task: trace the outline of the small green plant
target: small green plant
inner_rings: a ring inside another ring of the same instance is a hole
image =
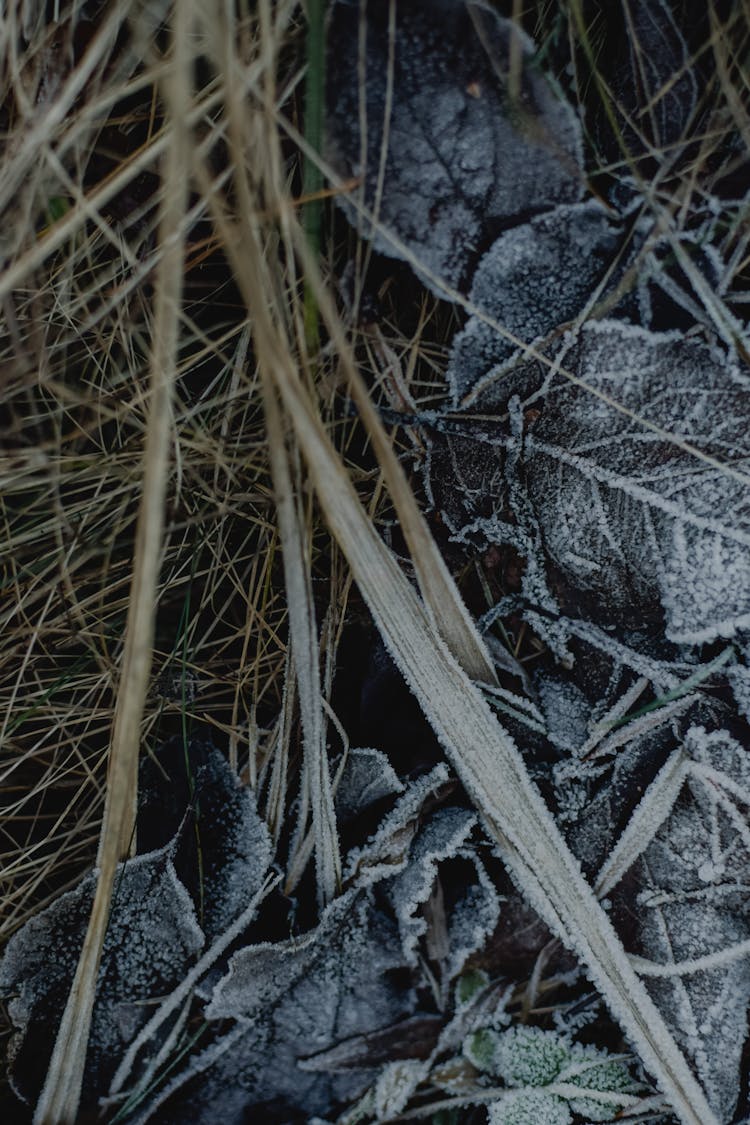
[[[489,983],[489,976],[482,969],[472,969],[462,974],[456,984],[456,1008],[462,1007],[470,1003]]]
[[[489,1125],[531,1125],[543,1121],[549,1125],[568,1125],[574,1113],[586,1116],[590,1121],[611,1121],[623,1106],[631,1104],[640,1087],[632,1078],[624,1061],[594,1047],[575,1044],[565,1035],[532,1027],[517,1026],[501,1032],[486,1028],[475,1031],[466,1038],[463,1048],[465,1056],[478,1069],[504,1082],[509,1090],[489,1108]],[[591,1096],[579,1095],[578,1090],[591,1091]]]

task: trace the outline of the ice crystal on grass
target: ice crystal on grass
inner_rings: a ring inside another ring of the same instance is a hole
[[[533,45],[521,31],[482,2],[469,6],[457,0],[396,0],[393,36],[389,33],[389,5],[372,1],[366,5],[363,105],[359,53],[360,4],[341,0],[333,8],[329,37],[328,70],[328,156],[343,178],[361,178],[362,188],[338,197],[349,219],[385,255],[403,257],[386,232],[392,232],[426,269],[453,287],[462,286],[493,230],[561,203],[576,202],[582,195],[580,128],[576,116],[532,63]],[[513,36],[519,45],[522,63],[517,93],[502,76],[507,75]],[[360,198],[368,212],[375,212],[384,230],[375,229],[368,216],[357,209]]]

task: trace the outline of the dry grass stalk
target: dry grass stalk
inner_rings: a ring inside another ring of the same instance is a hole
[[[341,882],[341,865],[325,739],[325,725],[322,707],[318,637],[309,566],[309,548],[298,497],[293,489],[283,424],[275,389],[266,370],[263,366],[263,394],[271,465],[275,491],[289,610],[290,640],[295,665],[305,746],[304,779],[311,799],[319,898],[324,905],[333,898]]]
[[[295,357],[283,332],[283,316],[270,310],[269,294],[274,292],[255,216],[263,211],[260,201],[232,223],[223,204],[215,196],[212,201],[215,218],[252,322],[259,365],[274,382],[296,434],[329,527],[347,557],[354,576],[386,644],[431,723],[455,769],[500,846],[507,865],[539,914],[579,957],[685,1125],[711,1125],[716,1121],[704,1094],[662,1018],[633,969],[612,926],[529,777],[519,752],[500,726],[480,692],[437,634],[432,617],[424,608],[366,514],[316,409],[302,384]],[[316,270],[308,274],[322,308],[327,299]],[[253,160],[253,154],[234,148],[235,167]],[[287,201],[279,196],[273,210],[283,215]],[[198,177],[208,186],[205,170]],[[258,129],[269,135],[268,123]]]
[[[312,816],[319,901],[324,904],[332,900],[341,881],[341,864],[325,738],[326,727],[322,703],[318,634],[310,571],[310,538],[302,508],[302,499],[293,482],[292,452],[288,447],[273,381],[265,361],[259,361],[270,464],[276,502],[289,615],[290,638],[304,739],[301,808],[298,842],[303,840],[308,806]],[[235,182],[242,215],[249,224],[254,212],[254,200],[243,157],[246,108],[242,99],[231,95],[227,103],[230,142],[235,153]],[[268,4],[260,4],[260,54],[265,59],[263,97],[268,108],[273,107],[276,45],[283,37],[292,8],[275,12],[275,24]],[[267,309],[278,290],[266,264],[271,256],[265,249],[260,256],[261,269],[257,279],[262,290],[251,322],[257,356],[268,355]],[[228,91],[242,89],[235,79],[240,67],[231,54],[235,39],[232,13],[216,13],[217,23],[205,29],[210,42],[218,27],[225,32],[216,45],[220,65],[224,65]],[[282,190],[281,160],[268,139],[261,143],[269,158],[264,164],[264,177],[278,192]],[[284,314],[277,308],[276,314],[281,320]],[[273,121],[273,116],[265,116],[262,121]]]
[[[285,540],[297,551],[287,587],[304,586],[290,630],[303,638],[299,649],[319,660],[309,578],[310,511],[301,512],[301,491],[289,478],[288,431],[292,421],[329,523],[408,682],[431,717],[452,761],[504,847],[511,870],[556,931],[567,937],[589,967],[685,1122],[712,1122],[701,1092],[666,1038],[615,938],[561,843],[514,750],[460,668],[474,679],[491,679],[492,668],[447,572],[353,361],[349,341],[289,204],[285,169],[276,143],[279,128],[304,150],[304,143],[277,109],[297,79],[276,90],[275,57],[295,36],[299,5],[260,3],[261,49],[236,58],[255,36],[255,15],[239,29],[226,9],[204,15],[221,77],[179,107],[185,126],[205,131],[194,155],[199,161],[224,133],[215,116],[224,104],[233,123],[232,154],[239,168],[252,170],[242,189],[240,225],[229,223],[222,211],[217,223],[254,322],[255,343],[266,380],[267,418],[283,399],[271,447],[287,461],[275,474],[275,492],[293,504]],[[99,84],[93,97],[79,72],[65,90],[87,88],[60,141],[51,135],[52,116],[45,116],[36,137],[72,206],[46,232],[22,239],[0,279],[11,334],[15,333],[13,368],[26,378],[25,363],[44,392],[61,404],[59,446],[40,442],[0,461],[3,485],[23,497],[23,490],[61,491],[61,483],[80,482],[81,494],[41,509],[35,500],[29,522],[13,528],[9,567],[16,604],[2,618],[13,626],[11,655],[3,661],[4,728],[12,781],[30,764],[52,762],[39,784],[23,792],[23,782],[4,812],[9,824],[54,788],[71,794],[65,813],[50,821],[55,855],[35,844],[12,853],[2,875],[6,932],[20,924],[31,907],[40,906],[66,884],[58,874],[63,856],[84,865],[93,853],[103,791],[96,762],[67,730],[74,706],[84,700],[89,709],[84,733],[95,738],[111,726],[111,685],[117,679],[117,656],[104,643],[105,627],[121,627],[98,609],[103,602],[124,616],[132,556],[106,558],[95,593],[85,585],[96,565],[95,538],[111,535],[130,546],[133,502],[143,483],[128,432],[129,414],[146,433],[145,397],[127,389],[138,365],[77,393],[64,378],[67,357],[62,332],[52,347],[14,323],[13,301],[30,303],[41,296],[61,319],[69,318],[68,343],[82,325],[103,355],[120,339],[136,354],[148,335],[130,309],[155,263],[175,280],[162,256],[163,242],[140,256],[101,213],[175,144],[174,128],[169,123],[85,195],[62,156],[87,146],[97,119],[121,97],[147,86],[168,69],[160,59],[126,83],[126,69],[103,80],[108,30],[137,5],[117,6],[98,35],[85,65]],[[254,457],[259,459],[257,388],[245,372],[242,344],[230,353],[243,327],[233,324],[217,340],[201,337],[201,330],[184,314],[183,329],[197,344],[178,372],[189,374],[207,355],[225,362],[233,388],[227,394],[213,384],[180,410],[177,494],[197,501],[168,524],[164,545],[164,591],[187,599],[183,638],[173,652],[156,653],[166,672],[174,659],[182,672],[181,698],[168,706],[204,717],[229,735],[233,763],[242,741],[247,694],[257,703],[274,694],[284,679],[283,593],[270,580],[277,538],[263,469],[254,479]],[[326,424],[303,387],[319,358],[307,355],[294,261],[300,262],[376,450],[411,551],[424,603],[420,603],[358,502],[329,436]],[[284,685],[284,722],[260,780],[277,840],[288,814],[288,790],[297,778],[290,749],[295,676]],[[84,427],[92,402],[99,422],[116,428],[123,440],[103,455],[79,454],[63,435],[70,422]],[[132,821],[132,756],[126,772],[119,830],[110,805],[101,841],[120,856]],[[89,662],[70,680],[54,651],[73,623],[86,643]],[[746,115],[731,79],[739,57],[718,41],[720,78],[728,106],[745,133]],[[310,663],[308,725],[319,768],[326,769],[319,717],[320,673]],[[22,185],[32,151],[23,145],[6,155],[4,168]],[[184,679],[195,675],[216,688],[216,695],[191,708]],[[286,876],[298,876],[310,853],[313,834],[305,836],[306,808],[296,852]],[[312,824],[320,839],[336,840],[329,805],[323,804]],[[18,717],[36,707],[38,731],[13,742]],[[225,688],[232,698],[226,727],[210,706]],[[13,556],[38,541],[45,547],[32,567]],[[217,190],[217,182],[205,174],[196,217]],[[719,127],[702,141],[701,160],[724,135]],[[142,731],[159,733],[158,711],[146,711]],[[119,250],[105,277],[101,245]],[[201,605],[189,607],[194,579],[201,582]],[[283,270],[266,231],[284,245]],[[45,899],[49,871],[57,864],[57,882]],[[105,496],[95,504],[83,494],[90,485]],[[129,640],[122,685],[135,655]],[[40,285],[32,274],[49,264],[49,274]],[[456,293],[448,294],[469,312],[478,312]],[[198,611],[209,607],[211,622],[199,624]]]
[[[176,372],[189,174],[189,136],[182,114],[191,97],[191,4],[178,5],[174,13],[172,66],[164,81],[164,93],[171,130],[163,176],[160,227],[161,257],[157,276],[148,419],[143,465],[143,488],[138,520],[129,609],[125,634],[125,647],[108,765],[106,801],[98,854],[98,877],[90,920],[70,994],[61,1020],[44,1087],[34,1114],[35,1125],[55,1125],[76,1120],[81,1091],[100,960],[105,937],[118,861],[126,859],[134,838],[141,726],[151,667],[158,580],[163,542],[164,506],[170,459],[173,385]]]
[[[428,616],[365,515],[318,420],[303,397],[288,366],[274,369],[330,527],[346,554],[357,583],[396,662],[422,706],[461,779],[501,847],[509,867],[538,912],[587,965],[590,974],[664,1090],[685,1125],[708,1125],[715,1119],[701,1090],[648,994],[627,961],[618,938],[531,782],[516,748],[497,723],[483,697],[438,638]]]
[[[436,545],[383,424],[352,357],[350,345],[330,294],[322,281],[318,265],[299,229],[293,227],[297,232],[295,248],[314,287],[319,309],[324,319],[362,419],[367,429],[411,555],[425,607],[434,620],[435,626],[466,672],[474,679],[488,683],[497,683],[494,666],[483,640],[473,625],[454,580]]]

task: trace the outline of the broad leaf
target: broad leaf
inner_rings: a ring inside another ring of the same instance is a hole
[[[750,614],[750,445],[747,440],[750,380],[717,349],[678,333],[657,333],[612,320],[587,322],[563,353],[563,372],[548,378],[538,364],[526,365],[503,381],[506,397],[518,390],[525,397],[511,404],[510,419],[492,425],[487,421],[457,437],[439,441],[428,469],[436,502],[445,498],[445,517],[457,538],[488,543],[510,542],[527,560],[523,591],[549,613],[559,612],[545,592],[543,573],[562,604],[594,621],[638,626],[666,619],[666,637],[677,644],[698,645],[748,629]],[[451,478],[472,482],[468,493],[451,495]],[[513,525],[498,516],[510,509],[516,518]]]
[[[637,868],[641,889],[638,900],[641,948],[653,965],[645,968],[648,986],[697,1072],[720,1121],[730,1121],[737,1101],[742,1052],[747,1032],[747,1010],[750,999],[750,963],[749,959],[750,913],[747,903],[747,877],[750,860],[750,832],[747,821],[750,798],[750,768],[747,751],[722,730],[709,734],[701,727],[692,727],[685,736],[684,749],[693,771],[678,803],[644,854]],[[701,966],[701,959],[714,956],[715,963]]]
[[[608,881],[614,919],[669,1027],[695,1068],[719,1121],[730,1122],[737,1101],[742,1052],[747,1032],[747,1006],[750,999],[750,969],[748,965],[750,914],[747,904],[747,873],[750,860],[750,830],[746,821],[750,804],[750,765],[746,751],[723,729],[709,733],[694,720],[713,717],[703,704],[694,707],[684,722],[669,721],[645,734],[633,736],[616,750],[615,766],[607,778],[597,780],[597,763],[580,760],[575,769],[567,771],[568,786],[578,784],[581,797],[578,816],[567,832],[572,846],[587,868],[610,864],[614,851],[630,835],[618,873]],[[675,783],[663,783],[670,770]]]
[[[219,751],[209,744],[176,740],[161,747],[142,767],[142,803],[139,812],[139,846],[152,849],[120,866],[99,975],[83,1092],[83,1106],[92,1106],[104,1094],[121,1057],[155,1010],[155,1004],[184,983],[207,941],[213,944],[251,904],[264,882],[271,856],[268,832],[257,814],[252,794],[241,787]],[[0,990],[12,998],[8,1008],[18,1029],[14,1050],[14,1082],[21,1095],[32,1102],[39,1092],[61,1013],[72,982],[90,914],[95,878],[93,873],[29,922],[10,942],[0,968]],[[154,1055],[173,1026],[173,1017],[158,1027],[150,1044]]]
[[[241,784],[220,752],[209,743],[192,740],[185,750],[182,739],[175,739],[161,746],[154,759],[145,758],[141,769],[138,835],[139,847],[153,847],[165,843],[177,832],[187,806],[192,805],[196,824],[183,836],[177,860],[180,877],[193,895],[203,929],[210,943],[244,910],[261,887],[271,860],[271,846],[268,831],[258,813],[252,793]]]
[[[500,912],[499,898],[469,838],[477,826],[477,817],[466,809],[446,808],[436,813],[425,826],[414,841],[405,870],[390,880],[386,889],[398,920],[406,961],[417,966],[419,952],[439,962],[445,989],[458,975],[467,959],[481,948],[496,926]],[[441,867],[444,881],[450,864],[459,864],[461,875],[449,881],[463,888],[456,901],[445,904],[441,882]],[[426,949],[421,949],[421,944],[426,937]]]
[[[481,260],[472,281],[470,300],[488,319],[476,314],[470,318],[465,328],[454,337],[446,377],[455,403],[470,393],[475,399],[484,388],[483,403],[504,397],[503,367],[518,351],[518,346],[495,327],[493,321],[523,343],[532,344],[576,318],[597,295],[597,287],[604,284],[608,268],[614,263],[620,237],[616,224],[601,204],[589,202],[556,208],[500,235]]]
[[[615,58],[612,76],[608,76],[615,96],[614,105],[620,130],[619,145],[611,144],[612,156],[636,158],[649,155],[659,158],[660,176],[664,175],[668,164],[674,161],[688,137],[695,134],[696,124],[693,117],[698,99],[698,83],[691,58],[680,28],[675,20],[674,7],[665,0],[623,0],[620,11],[613,12],[611,27]],[[604,127],[611,136],[611,127],[608,121]]]
[[[460,0],[395,0],[393,27],[389,26],[390,3],[372,0],[364,5],[364,86],[359,61],[360,4],[353,0],[340,0],[334,6],[329,33],[328,74],[328,157],[344,179],[359,178],[362,187],[338,198],[349,219],[384,254],[403,258],[403,250],[387,236],[390,231],[425,268],[423,276],[434,289],[437,277],[453,287],[463,287],[481,251],[500,228],[561,203],[576,202],[582,195],[580,126],[574,114],[532,62],[534,47],[524,34],[482,2],[464,3]],[[370,220],[373,212],[382,229]]]
[[[405,788],[385,754],[374,748],[353,748],[349,752],[335,796],[335,804],[337,819],[343,824],[353,819],[360,813],[374,803],[386,797],[403,792]]]
[[[682,644],[702,644],[750,625],[750,449],[747,438],[750,382],[715,349],[677,334],[656,334],[615,321],[587,323],[565,364],[581,383],[557,377],[525,442],[524,466],[528,495],[538,519],[545,551],[568,585],[588,597],[605,620],[614,613],[642,618],[662,602],[668,639]]]
[[[120,1055],[150,1014],[150,1004],[177,986],[205,943],[190,897],[176,875],[172,861],[172,846],[139,857],[119,867],[116,890],[101,962],[84,1081],[82,1105],[91,1109],[106,1088]],[[71,986],[91,910],[95,881],[93,874],[30,921],[10,940],[0,967],[0,991],[11,998],[8,1010],[18,1031],[11,1051],[13,1083],[20,1096],[33,1104],[40,1092],[63,1008]]]
[[[372,1054],[370,1064],[352,1068],[344,1063],[359,1040],[367,1047],[376,1037],[388,1043],[388,1027],[413,1013],[417,1004],[396,920],[377,906],[368,885],[394,868],[382,863],[387,853],[397,869],[405,863],[415,828],[409,826],[437,779],[431,785],[412,786],[390,815],[391,832],[379,834],[371,846],[374,853],[369,864],[361,852],[356,868],[363,887],[353,887],[328,906],[314,930],[282,942],[247,945],[233,956],[228,973],[216,985],[204,1016],[220,1028],[230,1018],[235,1026],[189,1058],[180,1073],[153,1097],[143,1119],[179,1123],[190,1106],[191,1120],[207,1123],[252,1111],[260,1115],[276,1110],[291,1116],[298,1113],[326,1115],[336,1103],[358,1097],[376,1076],[377,1054]]]

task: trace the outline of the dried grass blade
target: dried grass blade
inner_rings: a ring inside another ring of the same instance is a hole
[[[601,897],[609,894],[651,842],[670,812],[684,784],[687,775],[685,753],[679,746],[672,754],[649,787],[634,811],[624,831],[599,872],[595,886],[597,894]]]
[[[165,80],[165,95],[172,133],[163,176],[160,231],[163,254],[159,264],[151,368],[151,388],[132,583],[122,667],[108,767],[107,792],[97,862],[99,872],[92,911],[72,987],[62,1017],[44,1086],[34,1114],[34,1125],[56,1125],[77,1120],[100,960],[108,921],[117,862],[126,856],[134,833],[140,727],[146,696],[151,662],[159,561],[162,547],[164,501],[169,463],[172,388],[176,369],[189,172],[189,135],[182,115],[191,95],[190,5],[176,7],[173,28],[173,64]]]
[[[684,1125],[717,1125],[716,1117],[659,1012],[629,962],[617,936],[535,787],[513,742],[496,721],[482,695],[440,640],[416,595],[362,509],[335,451],[289,367],[274,367],[284,401],[294,425],[329,526],[347,556],[356,580],[387,646],[437,734],[449,758],[501,848],[508,867],[538,913],[587,966],[590,975],[663,1090]]]
[[[309,568],[307,537],[293,486],[286,440],[275,389],[267,371],[263,369],[263,397],[268,437],[270,462],[275,495],[288,603],[290,638],[296,674],[304,739],[305,771],[311,800],[319,900],[324,905],[333,898],[341,881],[341,867],[331,782],[325,743],[325,728],[320,681],[319,645]],[[254,325],[254,330],[262,336],[256,340],[259,352],[262,345],[263,325]]]
[[[357,407],[371,440],[411,555],[423,600],[440,633],[463,668],[473,679],[492,684],[497,683],[494,664],[483,640],[469,614],[453,578],[438,549],[382,422],[352,357],[351,348],[330,294],[321,277],[318,265],[306,241],[299,237],[299,228],[292,222],[291,229],[295,239],[295,248],[303,263],[307,282],[314,294],[319,311],[325,322]]]
[[[495,839],[516,882],[545,922],[583,961],[591,978],[656,1079],[683,1125],[720,1125],[703,1092],[659,1012],[630,963],[618,937],[527,772],[517,748],[497,722],[484,697],[448,649],[429,615],[365,512],[318,413],[301,384],[294,359],[268,309],[264,277],[267,268],[251,212],[245,212],[237,229],[213,191],[207,169],[196,166],[254,328],[258,361],[266,378],[273,379],[294,429],[328,525],[348,560],[354,577],[389,650]]]
[[[75,100],[81,95],[96,69],[104,64],[110,55],[123,25],[129,16],[132,0],[111,6],[93,37],[81,60],[69,75],[60,89],[56,91],[55,97],[39,107],[37,118],[26,132],[18,149],[4,161],[0,174],[0,208],[5,213],[12,202],[14,195],[22,188],[25,177],[46,147],[53,143]]]
[[[251,325],[260,374],[272,479],[275,495],[288,605],[290,638],[303,729],[304,753],[300,822],[296,843],[304,841],[309,798],[313,824],[319,904],[330,902],[341,883],[341,868],[332,789],[326,749],[320,674],[320,651],[309,567],[309,554],[305,522],[299,507],[299,495],[293,484],[291,458],[276,390],[267,359],[275,353],[275,324],[285,323],[276,286],[269,270],[267,254],[256,229],[246,240],[254,245],[257,268],[253,283],[253,313]],[[277,13],[277,23],[269,3],[265,0],[259,6],[260,49],[265,61],[263,91],[264,113],[256,114],[253,123],[259,126],[265,176],[276,195],[281,178],[277,144],[273,143],[274,108],[276,93],[273,79],[280,34],[291,11]],[[245,158],[247,115],[241,99],[232,95],[227,104],[229,142],[235,169],[235,180],[243,229],[249,230],[255,211],[255,198],[247,176]],[[221,53],[232,49],[234,42],[232,17],[224,12],[214,25],[222,28],[219,56],[226,69],[228,89],[235,91],[236,58]],[[294,866],[296,847],[289,862]]]

